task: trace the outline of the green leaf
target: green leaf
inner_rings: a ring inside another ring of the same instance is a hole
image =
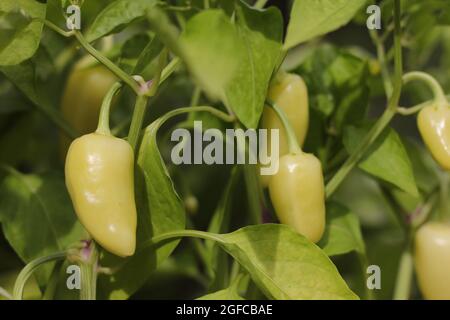
[[[24,175],[12,169],[8,169],[8,174],[4,179],[0,187],[0,219],[5,236],[15,251],[24,262],[28,262],[39,257],[67,249],[71,245],[87,236],[86,232],[78,222],[65,186],[63,176],[52,172],[41,175]],[[39,282],[43,284],[50,275],[53,263],[42,267],[37,274]]]
[[[205,295],[197,299],[198,300],[246,300],[240,296],[236,291],[234,288],[230,287],[222,290],[217,291],[213,293]]]
[[[183,204],[176,192],[163,160],[158,149],[156,137],[158,129],[165,120],[161,118],[152,123],[145,131],[138,158],[138,164],[136,182],[136,202],[138,206],[137,248],[134,256],[126,260],[124,266],[112,277],[99,278],[102,294],[111,299],[126,299],[144,284],[150,275],[174,250],[178,242],[173,242],[165,244],[156,248],[142,249],[142,244],[153,237],[171,231],[185,229],[185,214]],[[116,266],[125,260],[108,255],[104,259],[106,265]]]
[[[413,196],[418,196],[418,191],[415,180],[411,162],[401,140],[395,130],[388,128],[376,141],[370,148],[363,159],[360,162],[358,166],[363,170],[381,179],[394,185]],[[345,147],[350,154],[352,153],[369,131],[371,126],[357,127],[351,126],[344,130],[344,136],[343,140]]]
[[[243,43],[240,40],[236,29],[224,12],[216,9],[217,10],[206,10],[192,17],[187,23],[184,31],[180,38],[181,49],[183,52],[183,59],[191,72],[208,95],[224,99],[225,95],[225,89],[235,75],[242,60],[245,59]]]
[[[91,42],[111,33],[117,32],[128,25],[129,23],[138,18],[145,16],[148,10],[150,10],[156,6],[157,0],[116,0],[110,4],[98,15],[85,35],[87,40]]]
[[[153,28],[162,42],[181,58],[204,92],[211,98],[221,99],[224,104],[234,111],[241,122],[247,127],[256,128],[261,115],[270,78],[279,60],[281,50],[282,26],[282,17],[278,9],[273,8],[263,11],[252,9],[243,3],[235,9],[237,13],[235,25],[231,20],[221,9],[205,10],[191,17],[186,24],[185,29],[179,38],[175,29],[163,12],[158,14],[153,10],[149,17]]]
[[[425,193],[423,194],[429,194],[435,188],[438,183],[438,179],[440,172],[440,170],[436,162],[425,147],[415,140],[406,138],[402,140],[411,161],[416,182],[419,189]]]
[[[44,19],[46,14],[46,5],[33,0],[1,0],[0,5],[0,65],[16,65],[33,56],[39,46],[43,26],[43,22],[38,20],[32,20],[36,18]]]
[[[349,22],[357,12],[367,1],[365,0],[322,0],[318,1],[302,0],[295,0],[292,7],[284,47],[286,50],[313,38],[335,30]]]
[[[230,224],[232,207],[234,198],[234,192],[241,176],[240,167],[234,167],[232,170],[231,175],[216,209],[215,210],[208,227],[208,232],[215,233],[225,233],[229,231],[228,229]],[[217,288],[223,288],[226,284],[229,278],[223,275],[228,273],[228,264],[223,262],[226,258],[226,254],[217,247],[216,242],[205,242],[205,247],[208,261],[210,262],[210,268],[214,271],[214,276],[209,287],[209,290],[213,290]]]
[[[150,63],[159,55],[163,48],[163,44],[155,37],[152,38],[152,39],[143,50],[140,54],[138,58],[137,62],[132,74],[139,74],[143,73]]]
[[[264,224],[246,227],[229,234],[215,235],[219,240],[218,244],[238,261],[246,270],[262,292],[270,299],[359,299],[356,295],[351,291],[328,256],[314,244],[288,226],[279,224]]]
[[[355,124],[363,120],[366,114],[369,99],[368,74],[367,62],[353,55],[345,50],[326,44],[319,47],[311,53],[301,66],[297,68],[296,72],[302,76],[307,84],[310,100],[311,108],[317,110],[325,117],[333,117],[333,125],[339,133],[344,125]]]
[[[327,206],[327,220],[325,232],[321,240],[318,245],[321,247],[328,256],[341,255],[353,251],[363,254],[365,253],[365,245],[362,236],[358,217],[347,208],[337,203],[329,203]]]
[[[237,28],[240,40],[243,44],[245,51],[238,67],[238,71],[232,78],[226,88],[226,93],[227,103],[235,113],[241,122],[248,128],[256,128],[262,113],[270,79],[276,66],[281,53],[283,29],[283,21],[281,13],[277,8],[273,7],[263,11],[253,9],[242,3],[237,9]]]

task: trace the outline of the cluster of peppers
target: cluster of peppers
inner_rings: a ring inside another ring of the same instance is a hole
[[[116,91],[115,84],[116,78],[102,66],[97,65],[89,67],[77,65],[71,74],[64,94],[62,106],[63,114],[73,127],[84,135],[72,142],[67,152],[65,170],[66,184],[76,212],[81,222],[89,233],[103,248],[121,257],[131,256],[135,253],[137,216],[134,195],[134,154],[130,145],[124,140],[112,136],[108,124],[109,106]],[[271,176],[261,176],[261,185],[268,188],[271,201],[280,222],[289,225],[312,242],[318,242],[322,237],[325,227],[325,202],[324,181],[321,163],[316,157],[301,150],[308,129],[309,115],[307,86],[299,75],[279,73],[272,82],[267,97],[268,104],[265,108],[260,127],[268,130],[270,144],[270,129],[279,129],[279,146],[278,172]],[[450,277],[448,271],[450,264],[450,225],[430,221],[419,229],[415,238],[415,262],[420,287],[425,299],[450,299]],[[423,108],[418,117],[418,128],[428,149],[443,169],[450,170],[450,106],[441,102]],[[67,149],[67,138],[62,138],[64,154]]]

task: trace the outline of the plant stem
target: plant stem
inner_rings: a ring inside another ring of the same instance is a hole
[[[84,37],[78,30],[73,33],[83,48],[90,54],[94,57],[101,63],[104,65],[120,79],[130,87],[136,94],[140,94],[140,89],[138,85],[134,79],[129,75],[117,66],[110,60],[94,48]]]
[[[177,58],[172,59],[169,63],[163,70],[161,74],[160,82],[159,85],[161,85],[176,69],[180,63],[181,62],[180,58],[176,57]]]
[[[6,290],[4,288],[0,287],[0,297],[3,297],[9,300],[13,300],[13,296]]]
[[[448,107],[449,103],[443,90],[440,84],[435,78],[428,74],[424,72],[415,71],[408,73],[403,76],[403,83],[405,84],[411,81],[418,80],[425,82],[429,87],[432,91],[434,96],[434,101],[439,108],[444,108]]]
[[[389,70],[387,65],[384,45],[378,34],[376,30],[369,30],[369,33],[374,44],[376,48],[377,54],[378,59],[380,64],[382,76],[385,92],[387,97],[390,97],[392,93],[393,89],[392,82]]]
[[[259,0],[255,3],[254,8],[260,9],[264,8],[264,7],[268,1],[269,0]]]
[[[138,150],[137,149],[140,133],[141,132],[145,114],[149,98],[155,95],[158,89],[161,82],[165,80],[162,79],[162,75],[165,69],[164,66],[166,63],[168,52],[167,48],[163,50],[159,57],[158,69],[155,74],[153,81],[148,85],[140,88],[137,98],[131,122],[128,136],[128,140],[134,151]]]
[[[143,244],[140,251],[151,246],[157,245],[161,242],[170,240],[172,241],[181,238],[186,237],[190,237],[213,241],[220,243],[224,242],[223,238],[220,235],[197,230],[178,230],[176,231],[168,232],[154,237]]]
[[[80,300],[96,300],[97,273],[98,259],[98,251],[96,247],[96,244],[92,241],[88,247],[81,249],[81,258],[79,264],[81,271],[81,279]],[[88,250],[88,256],[83,256],[83,250]]]
[[[143,122],[147,104],[149,99],[146,95],[138,95],[137,98],[132,118],[129,132],[128,137],[128,141],[134,150],[136,151],[139,138]]]
[[[413,271],[413,261],[409,241],[407,245],[406,245],[401,257],[397,275],[396,283],[394,293],[394,300],[405,300],[409,299],[410,293],[411,283]]]
[[[366,273],[368,266],[368,262],[367,255],[364,253],[357,252],[359,253],[357,253],[360,266],[362,274],[362,277],[364,285],[366,298],[368,300],[374,300],[373,290],[370,289],[365,282],[366,277]]]
[[[109,90],[105,96],[103,100],[100,112],[98,126],[96,132],[97,133],[107,135],[111,135],[110,127],[109,125],[110,113],[110,109],[112,101],[112,100],[117,93],[118,93],[122,86],[122,82],[117,82],[113,84],[113,85]]]
[[[376,140],[390,122],[396,113],[402,87],[402,78],[403,68],[402,59],[401,36],[400,15],[401,17],[400,0],[395,0],[394,13],[395,24],[394,37],[395,63],[395,67],[394,88],[385,111],[368,133],[362,140],[352,155],[347,160],[338,171],[334,177],[330,180],[326,186],[326,197],[329,198],[343,181],[348,174],[363,156],[368,149]]]
[[[26,283],[29,278],[34,272],[40,266],[45,263],[57,260],[64,259],[67,253],[65,252],[58,252],[44,257],[38,258],[32,261],[25,266],[19,274],[16,280],[13,291],[13,300],[22,300],[23,295],[23,291]]]
[[[286,133],[288,141],[289,151],[292,154],[298,154],[302,152],[301,147],[300,149],[299,144],[296,136],[291,124],[290,123],[284,111],[273,102],[274,101],[267,100],[266,103],[268,105],[273,109],[279,118],[282,123]]]

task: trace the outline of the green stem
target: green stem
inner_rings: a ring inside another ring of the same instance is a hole
[[[194,106],[199,104],[200,99],[201,95],[201,88],[198,86],[196,86],[191,97],[190,104],[190,106]]]
[[[392,81],[386,60],[386,55],[384,46],[383,42],[380,38],[376,30],[369,30],[369,33],[374,44],[376,48],[378,60],[379,60],[384,87],[387,97],[391,96],[393,89]]]
[[[378,137],[383,131],[390,122],[395,115],[396,111],[391,108],[388,108],[363,139],[356,149],[345,162],[338,171],[333,177],[327,184],[325,190],[327,199],[332,195],[361,158]]]
[[[435,102],[435,101],[436,100],[432,99],[419,104],[412,107],[407,108],[405,107],[400,107],[400,105],[397,109],[397,113],[404,116],[408,116],[416,113],[423,109],[425,107],[429,106]],[[448,102],[450,99],[450,95],[446,95],[446,98]]]
[[[181,62],[180,58],[177,57],[170,61],[170,62],[163,70],[161,74],[160,82],[159,84],[163,83],[176,69],[180,63]]]
[[[118,93],[122,86],[122,82],[117,82],[113,84],[113,85],[109,90],[105,96],[103,100],[100,112],[98,126],[96,132],[97,133],[107,135],[111,135],[110,127],[109,125],[110,113],[110,109],[112,101],[112,100],[117,93]]]
[[[254,8],[260,9],[264,8],[266,4],[269,1],[267,0],[259,0],[255,3]]]
[[[38,258],[32,261],[25,266],[19,274],[16,280],[13,291],[13,300],[22,300],[24,287],[27,281],[37,268],[43,264],[49,262],[66,258],[66,251],[62,252],[58,252],[44,257]]]
[[[159,87],[160,83],[166,79],[163,79],[164,66],[166,62],[168,52],[165,48],[159,57],[158,70],[156,71],[156,75],[153,80],[149,87],[141,88],[137,97],[135,106],[131,122],[128,136],[128,140],[133,149],[136,151],[138,144],[140,133],[141,132],[145,114],[149,98],[155,95]]]
[[[130,87],[136,94],[140,94],[140,87],[133,78],[117,66],[110,60],[94,48],[84,37],[78,30],[73,33],[83,48],[105,66],[120,79]]]
[[[359,261],[362,274],[362,277],[364,285],[366,298],[368,300],[374,300],[374,297],[373,290],[370,289],[365,282],[366,278],[366,272],[369,264],[368,263],[367,255],[364,253],[358,253],[358,259]]]
[[[79,264],[81,271],[81,279],[80,300],[96,300],[96,289],[97,277],[98,253],[95,242],[91,242],[88,248],[85,248],[90,250],[88,257],[81,257]],[[84,248],[80,250],[85,250]]]
[[[402,78],[403,68],[402,57],[401,36],[400,15],[401,17],[400,0],[395,0],[394,13],[395,26],[394,37],[395,67],[394,88],[385,111],[368,133],[362,140],[352,155],[347,160],[338,171],[334,177],[330,180],[326,186],[326,197],[328,198],[335,192],[338,187],[344,180],[348,174],[363,156],[365,153],[376,140],[390,122],[396,113],[402,87]]]
[[[298,154],[302,152],[302,151],[299,145],[297,138],[293,129],[284,111],[276,105],[273,101],[267,100],[266,99],[266,104],[270,106],[275,112],[279,118],[282,123],[286,133],[288,141],[289,151],[292,154]]]
[[[157,245],[161,242],[172,240],[173,241],[180,238],[187,237],[198,238],[206,240],[214,241],[220,243],[224,243],[223,239],[220,235],[206,232],[197,230],[179,230],[175,231],[169,232],[156,236],[149,240],[143,243],[142,248],[138,251],[140,251],[152,246]]]
[[[411,282],[413,274],[413,260],[410,247],[409,241],[405,248],[400,259],[400,262],[398,270],[396,283],[394,291],[394,300],[407,300],[410,296]]]
[[[128,137],[128,141],[134,150],[136,150],[139,139],[140,131],[141,133],[142,126],[149,97],[145,95],[138,95],[137,98],[132,118],[129,132]]]
[[[69,32],[63,30],[56,25],[49,21],[44,19],[37,19],[44,23],[48,27],[59,34],[65,37],[70,37],[75,36],[78,41],[83,48],[91,55],[104,65],[120,79],[125,83],[137,94],[139,94],[139,87],[132,77],[125,72],[117,66],[110,60],[93,47],[84,37],[79,31],[75,30],[67,31]]]
[[[403,77],[403,83],[405,84],[411,81],[419,80],[425,82],[429,87],[432,91],[434,96],[434,101],[438,106],[440,108],[444,108],[448,107],[449,103],[443,90],[441,86],[437,80],[433,77],[427,73],[418,71],[406,73]]]
[[[0,297],[3,297],[8,300],[13,300],[13,296],[6,290],[4,288],[0,287]]]

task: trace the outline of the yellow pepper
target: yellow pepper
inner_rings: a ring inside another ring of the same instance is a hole
[[[290,154],[282,156],[279,161],[279,172],[270,178],[269,187],[269,191],[271,200],[277,215],[281,223],[292,226],[298,232],[306,237],[313,242],[318,242],[321,238],[323,234],[325,226],[325,205],[324,184],[321,163],[313,154],[299,153],[301,154]]]
[[[450,225],[442,223],[433,222],[423,225],[417,232],[415,238],[415,252],[414,256],[416,271],[420,289],[425,299],[434,300],[450,300]]]
[[[404,84],[408,83],[408,82],[417,80],[425,82],[433,93],[434,97],[433,102],[420,110],[417,120],[417,125],[423,140],[429,151],[433,157],[444,170],[450,170],[450,104],[439,82],[429,74],[422,72],[415,71],[407,73],[403,77]]]
[[[314,155],[310,154],[304,153],[299,146],[295,132],[290,123],[289,119],[282,109],[272,102],[268,102],[270,106],[279,118],[282,124],[283,130],[285,132],[288,145],[288,153],[280,157],[278,161],[278,171],[271,178],[269,182],[269,192],[272,203],[280,222],[291,226],[298,232],[313,242],[318,242],[321,238],[323,234],[325,226],[325,199],[324,182],[321,163]]]
[[[103,98],[117,79],[112,72],[102,65],[95,65],[93,58],[89,56],[77,63],[70,74],[63,93],[61,111],[64,118],[78,133],[83,134],[89,133],[95,131]],[[65,135],[61,135],[61,152],[64,158],[71,141]]]
[[[450,170],[450,107],[439,107],[435,105],[431,105],[422,109],[418,116],[418,127],[422,137],[429,151],[442,168],[446,170]]]
[[[68,151],[65,168],[66,184],[76,212],[79,219],[89,233],[102,247],[116,255],[123,257],[133,255],[135,250],[137,217],[134,193],[134,154],[132,148],[128,142],[110,135],[107,119],[109,112],[109,105],[113,95],[120,85],[110,90],[104,104],[97,131],[83,136],[73,141]]]
[[[307,87],[303,80],[299,75],[286,73],[280,73],[274,80],[269,89],[267,98],[283,110],[289,120],[298,142],[302,146],[304,142],[308,128],[309,119],[308,96]],[[286,134],[280,120],[274,111],[269,107],[265,107],[262,117],[261,124],[261,129],[268,129],[267,138],[267,149],[270,153],[271,147],[271,138],[270,129],[279,129],[279,157],[287,154],[289,149]],[[261,183],[263,187],[267,187],[271,176],[267,175],[261,175]]]

